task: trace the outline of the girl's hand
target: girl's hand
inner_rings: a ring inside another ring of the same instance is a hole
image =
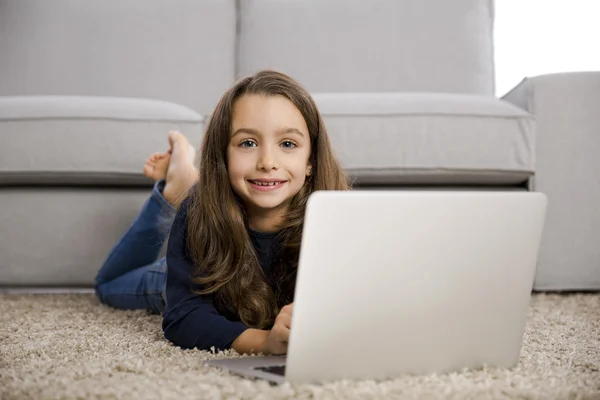
[[[291,304],[284,306],[276,318],[273,328],[270,330],[267,338],[266,347],[268,353],[276,355],[285,354],[287,350],[290,332],[293,307],[293,302]]]

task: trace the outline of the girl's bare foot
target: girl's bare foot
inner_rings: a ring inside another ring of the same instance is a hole
[[[143,172],[145,176],[156,181],[163,179],[165,179],[169,165],[170,159],[170,152],[165,153],[154,153],[147,159],[143,169]]]
[[[166,176],[166,183],[163,192],[164,197],[172,204],[177,207],[187,195],[192,186],[197,182],[199,174],[195,164],[196,151],[185,136],[179,132],[171,131],[168,136],[171,154]]]

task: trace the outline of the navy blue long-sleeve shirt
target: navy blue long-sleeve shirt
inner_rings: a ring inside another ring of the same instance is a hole
[[[191,276],[194,269],[186,241],[188,200],[186,199],[182,204],[174,219],[168,241],[167,254],[166,306],[163,315],[162,325],[165,338],[178,346],[185,348],[197,348],[208,351],[213,346],[218,350],[229,349],[235,339],[249,328],[239,320],[239,316],[232,313],[220,314],[213,304],[214,294],[201,296],[192,292],[192,289],[202,289],[201,285],[192,283]],[[273,273],[274,254],[277,243],[277,233],[263,233],[248,229],[249,234],[258,256],[260,264],[266,277],[271,277]]]

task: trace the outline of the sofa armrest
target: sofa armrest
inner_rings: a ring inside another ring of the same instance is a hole
[[[597,210],[600,198],[600,93],[600,71],[551,74],[525,79],[502,98],[532,113],[536,122],[536,150],[534,190],[546,193],[549,199],[548,214],[537,274],[535,288],[542,290],[565,290],[600,289],[600,214]]]

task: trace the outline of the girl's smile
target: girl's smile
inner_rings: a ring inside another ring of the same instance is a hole
[[[261,192],[268,192],[273,191],[279,189],[287,182],[286,180],[269,178],[270,179],[260,179],[248,180],[254,190]]]

